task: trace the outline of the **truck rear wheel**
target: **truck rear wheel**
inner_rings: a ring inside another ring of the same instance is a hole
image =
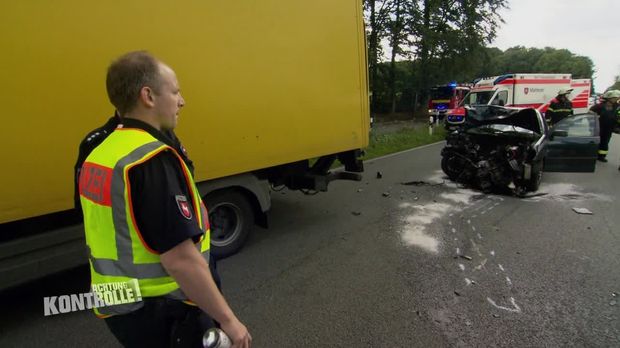
[[[250,233],[254,223],[254,212],[252,207],[247,198],[241,192],[232,190],[215,191],[207,195],[204,200],[209,213],[209,217],[211,236],[211,252],[216,259],[221,259],[232,255],[241,249]]]

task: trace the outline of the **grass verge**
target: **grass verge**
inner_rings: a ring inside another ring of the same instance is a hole
[[[433,130],[433,134],[429,135],[428,127],[405,128],[392,133],[381,134],[379,135],[371,133],[369,145],[365,150],[366,154],[362,159],[366,160],[406,150],[420,146],[437,142],[445,139],[445,132],[444,128],[440,126],[436,126]]]

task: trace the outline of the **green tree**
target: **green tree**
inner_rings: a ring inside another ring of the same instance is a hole
[[[373,96],[371,108],[375,109],[378,91],[376,86],[379,72],[378,64],[383,51],[380,44],[382,39],[388,34],[387,25],[389,18],[390,1],[368,0],[364,0],[364,7],[365,13],[367,20],[368,55],[369,73],[369,79],[370,89]]]
[[[620,75],[616,76],[615,77],[615,83],[606,89],[606,91],[609,90],[620,90]]]

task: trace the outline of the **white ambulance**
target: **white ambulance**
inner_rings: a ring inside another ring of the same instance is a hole
[[[451,128],[465,122],[465,105],[493,105],[522,108],[528,107],[537,108],[542,114],[546,111],[551,101],[556,97],[559,90],[565,88],[573,89],[569,97],[572,102],[575,114],[588,112],[588,102],[591,90],[591,79],[572,79],[570,74],[529,74],[509,74],[498,76],[480,78],[474,81],[474,85],[470,92],[465,96],[459,108],[455,109],[446,119],[446,127]]]

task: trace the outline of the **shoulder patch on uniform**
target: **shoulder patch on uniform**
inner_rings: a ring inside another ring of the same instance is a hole
[[[192,214],[191,209],[186,196],[182,195],[176,195],[175,198],[177,205],[182,216],[187,219],[190,220],[192,219]]]

